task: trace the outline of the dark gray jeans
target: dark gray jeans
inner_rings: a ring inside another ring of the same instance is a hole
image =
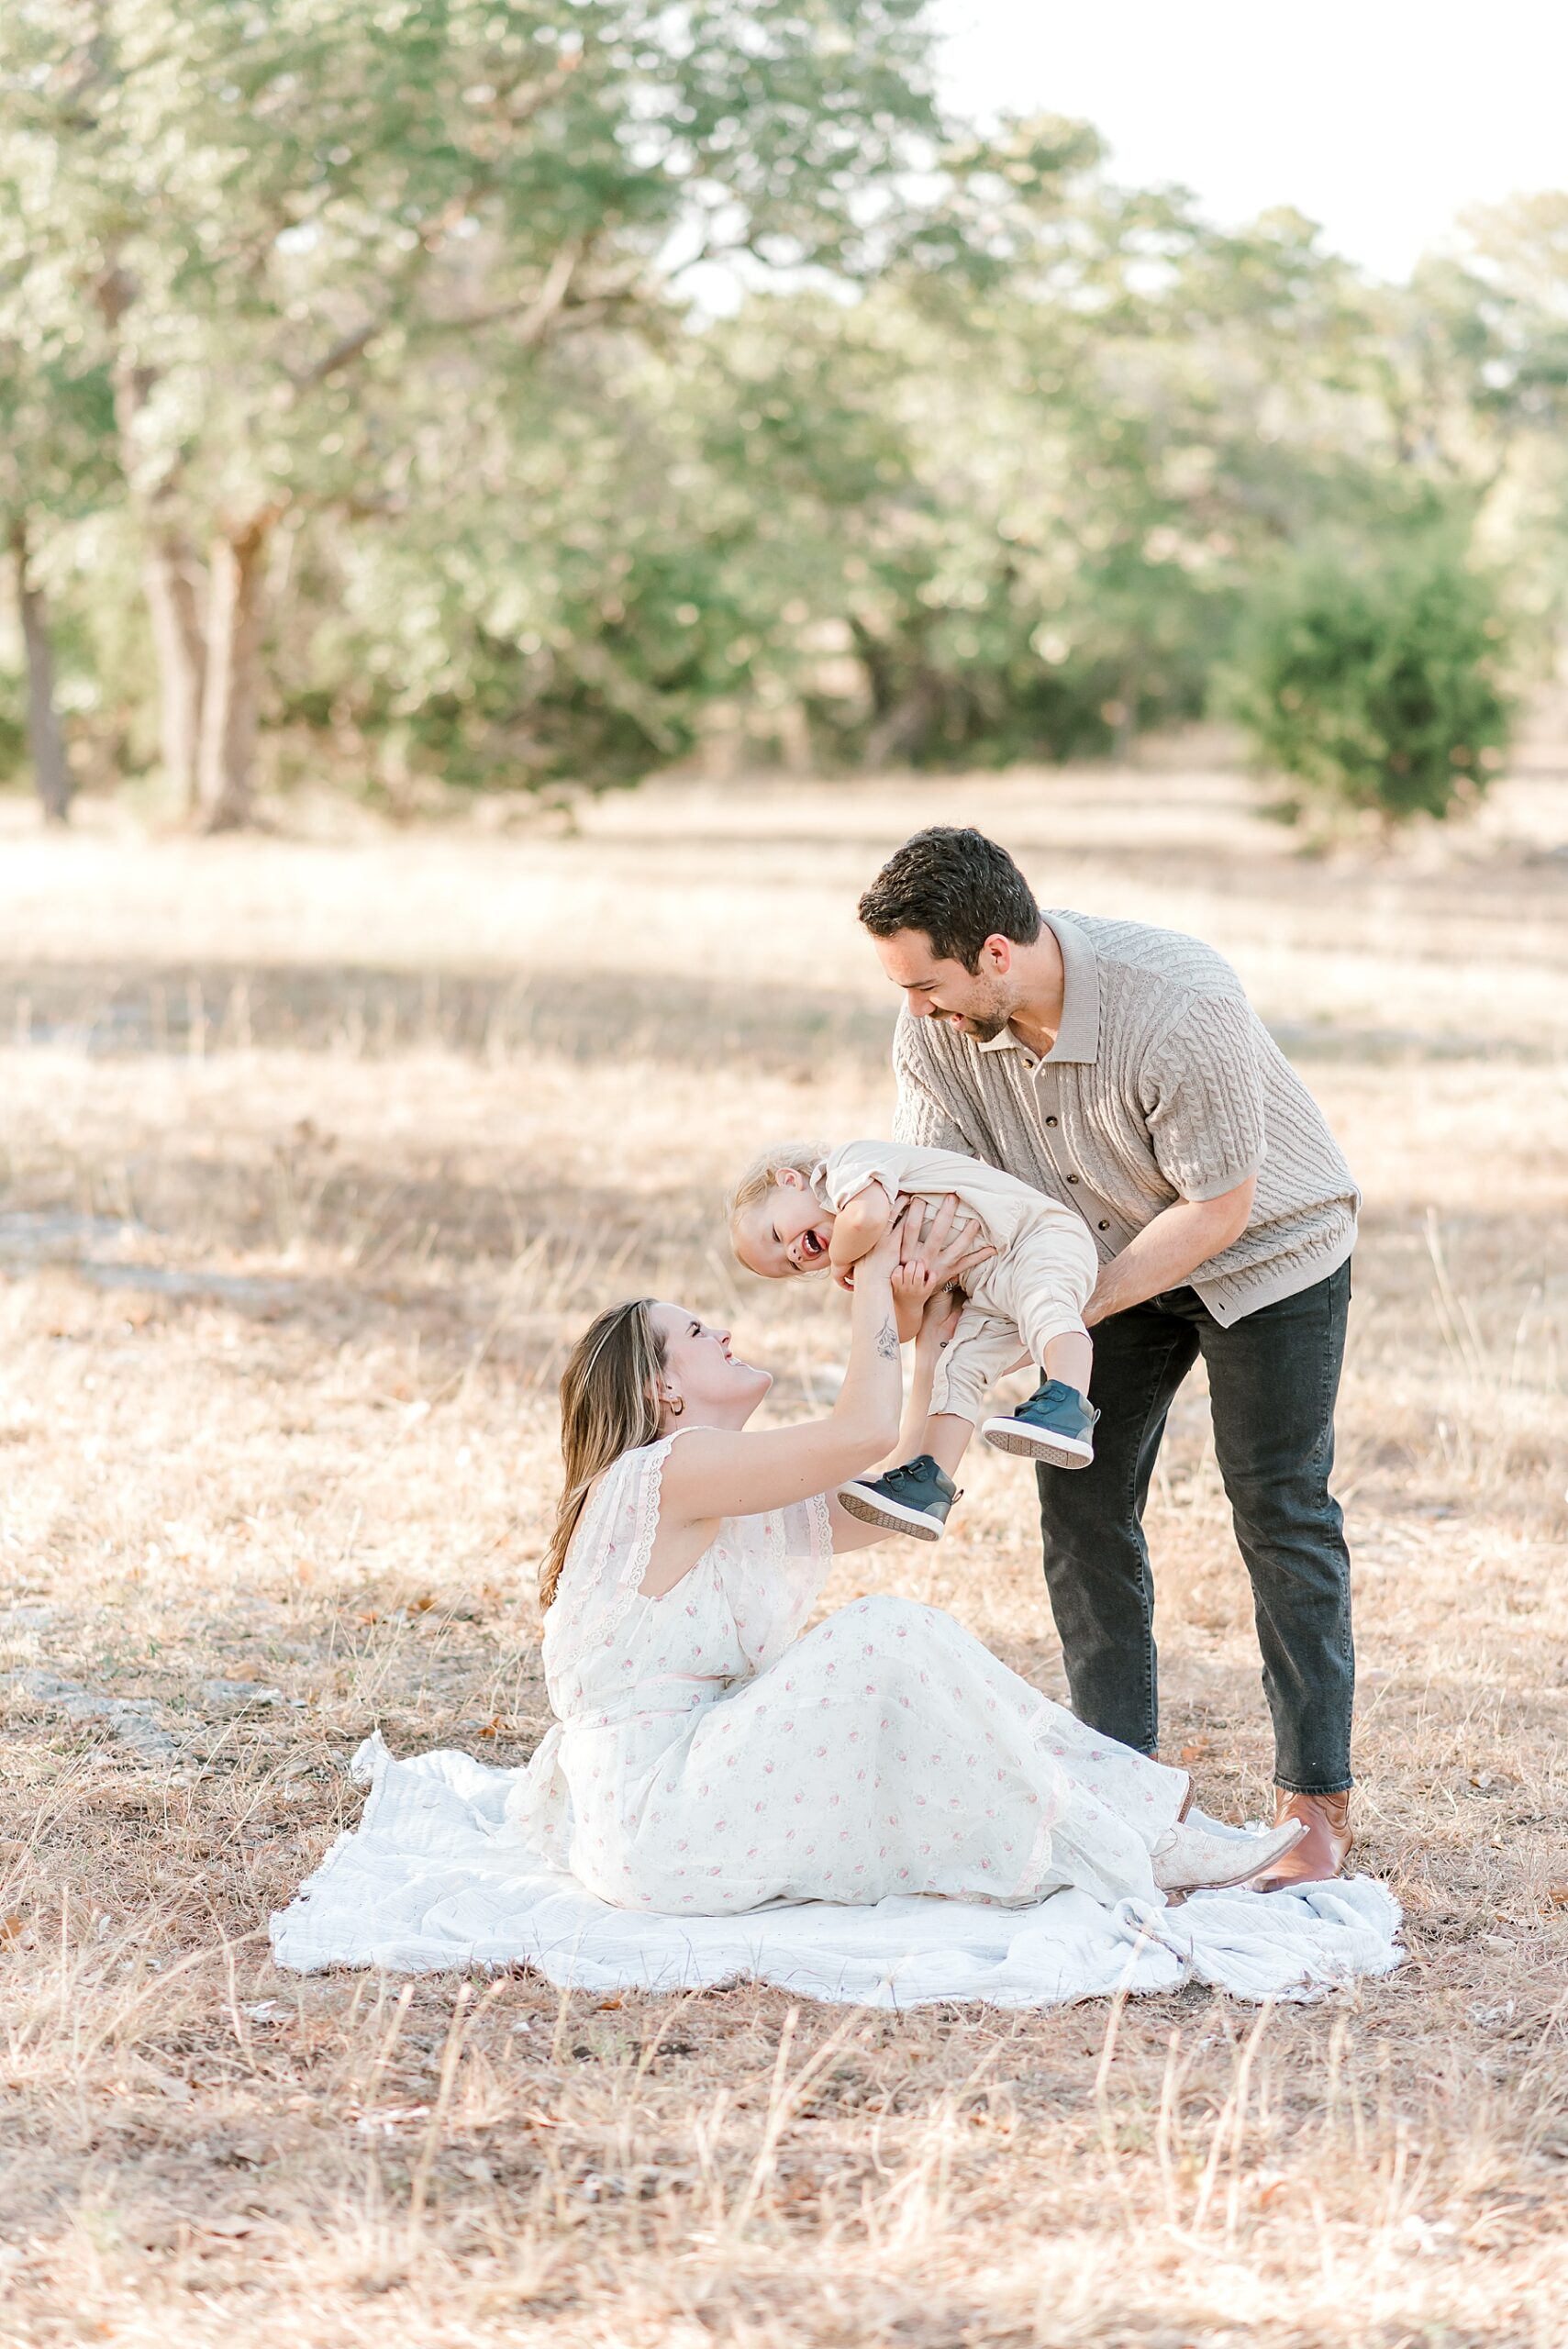
[[[1097,1730],[1147,1753],[1158,1737],[1157,1665],[1150,1560],[1140,1520],[1173,1394],[1201,1352],[1208,1371],[1217,1456],[1252,1589],[1264,1688],[1274,1725],[1277,1783],[1296,1792],[1334,1793],[1351,1787],[1350,1742],[1354,1678],[1348,1554],[1340,1508],[1328,1489],[1334,1454],[1334,1410],[1342,1359],[1351,1283],[1348,1264],[1326,1280],[1223,1328],[1189,1286],[1165,1293],[1096,1326],[1091,1399],[1100,1411],[1094,1464],[1083,1472],[1039,1469],[1045,1575],[1076,1715]]]

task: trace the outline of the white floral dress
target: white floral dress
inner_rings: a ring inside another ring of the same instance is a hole
[[[673,1437],[624,1455],[603,1477],[584,1512],[546,1620],[542,1660],[556,1720],[510,1798],[506,1831],[614,1905],[663,1913],[736,1914],[781,1898],[865,1904],[902,1893],[1028,1904],[1067,1884],[1110,1903],[1129,1896],[1157,1902],[1149,1854],[1184,1808],[1187,1779],[1085,1728],[1006,1667],[945,1612],[892,1596],[862,1598],[800,1633],[831,1559],[827,1497],[724,1522],[703,1557],[666,1595],[640,1595],[658,1524],[661,1472]]]

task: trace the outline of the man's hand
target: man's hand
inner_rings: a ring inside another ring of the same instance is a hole
[[[1206,1201],[1177,1201],[1154,1217],[1120,1253],[1104,1266],[1084,1313],[1088,1328],[1165,1291],[1184,1285],[1192,1274],[1235,1241],[1247,1228],[1256,1190],[1255,1174],[1231,1190]]]
[[[978,1220],[963,1208],[955,1195],[950,1193],[935,1203],[911,1198],[905,1217],[903,1255],[906,1266],[922,1265],[930,1272],[933,1286],[941,1287],[959,1281],[994,1257],[996,1250],[984,1237]]]

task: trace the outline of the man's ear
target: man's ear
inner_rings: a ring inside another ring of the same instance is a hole
[[[993,934],[984,941],[981,952],[981,963],[997,976],[1005,976],[1009,973],[1015,943],[1003,934]]]
[[[775,1170],[773,1179],[777,1186],[789,1189],[801,1189],[806,1187],[806,1177],[795,1167],[783,1167]]]

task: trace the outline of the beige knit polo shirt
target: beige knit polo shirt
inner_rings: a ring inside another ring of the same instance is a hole
[[[1131,921],[1049,910],[1042,914],[1061,946],[1065,973],[1062,1020],[1051,1051],[1040,1057],[1008,1030],[982,1045],[943,1021],[900,1016],[893,1052],[898,1092],[894,1137],[903,1142],[964,1152],[997,1166],[1083,1214],[1105,1262],[1170,1204],[1218,1197],[1256,1174],[1257,1190],[1246,1231],[1189,1280],[1214,1318],[1225,1326],[1324,1279],[1348,1259],[1354,1244],[1360,1193],[1315,1101],[1250,1005],[1236,973],[1218,952],[1195,938]]]

